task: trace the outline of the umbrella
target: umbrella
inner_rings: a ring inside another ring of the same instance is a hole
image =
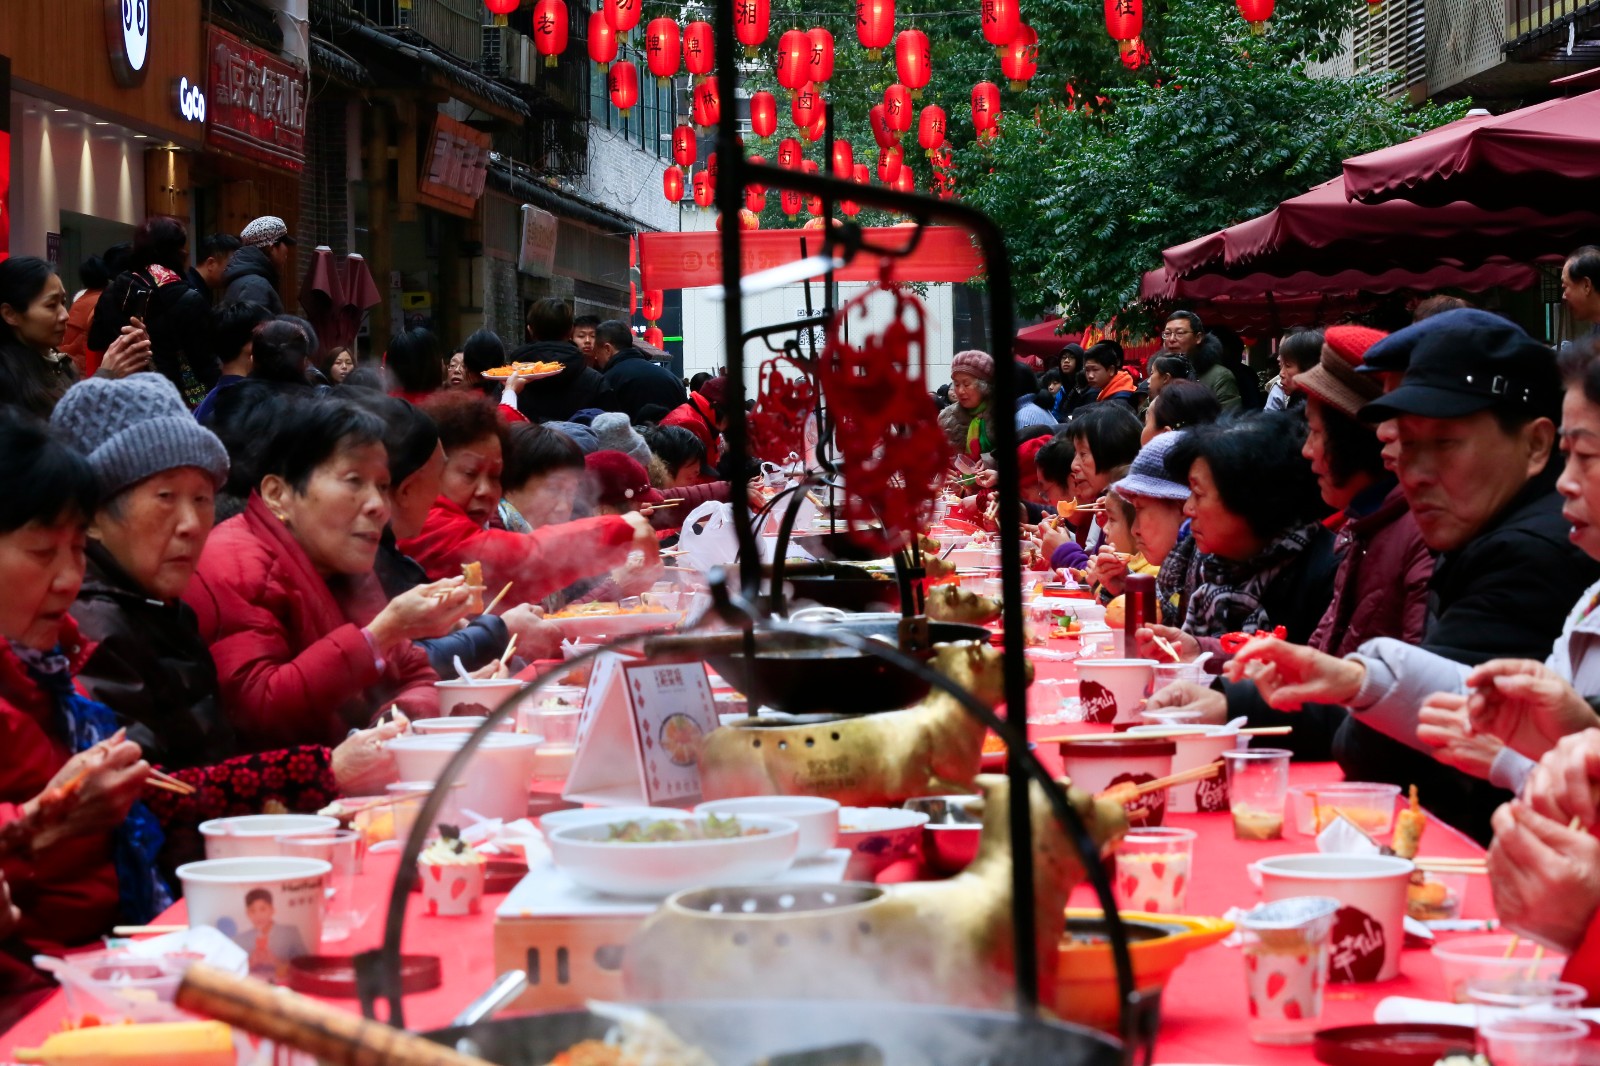
[[[1061,318],[1052,318],[1026,327],[1016,332],[1013,350],[1019,358],[1031,355],[1039,357],[1047,363],[1053,365],[1060,350],[1065,344],[1079,342],[1081,331],[1056,332],[1064,323]]]
[[[315,248],[310,266],[301,286],[299,297],[305,316],[315,329],[321,341],[322,349],[318,356],[325,356],[332,348],[339,347],[342,342],[335,342],[337,313],[345,298],[345,288],[330,246],[320,245]]]
[[[1540,281],[1537,267],[1494,257],[1479,265],[1469,267],[1459,262],[1442,262],[1420,271],[1397,268],[1375,273],[1352,268],[1325,276],[1307,270],[1286,275],[1258,273],[1235,279],[1215,273],[1180,279],[1165,268],[1148,272],[1141,279],[1140,300],[1162,303],[1220,299],[1262,301],[1340,293],[1384,294],[1402,291],[1431,291],[1444,288],[1457,288],[1476,292],[1492,288],[1527,289]]]
[[[356,253],[349,253],[343,265],[343,295],[335,317],[335,326],[331,339],[326,342],[329,347],[353,346],[366,310],[379,304],[381,296],[363,257]]]
[[[1343,162],[1344,189],[1348,198],[1373,203],[1396,199],[1437,206],[1462,199],[1493,211],[1522,206],[1555,214],[1590,202],[1600,182],[1600,90],[1578,96],[1545,102],[1504,114],[1457,122],[1407,142]]]

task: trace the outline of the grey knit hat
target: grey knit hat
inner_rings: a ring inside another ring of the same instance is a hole
[[[196,467],[210,474],[217,488],[224,483],[230,466],[227,453],[219,438],[196,422],[175,387],[166,377],[155,373],[139,373],[120,380],[91,377],[71,387],[53,410],[51,421],[88,460],[107,499],[156,474],[183,467]]]
[[[630,456],[642,466],[647,468],[652,455],[650,448],[643,438],[633,428],[627,414],[616,412],[610,412],[595,416],[590,427],[598,441],[600,450],[615,450]]]
[[[600,445],[592,430],[587,426],[572,421],[552,421],[544,423],[546,428],[563,434],[574,441],[585,455],[600,450]]]

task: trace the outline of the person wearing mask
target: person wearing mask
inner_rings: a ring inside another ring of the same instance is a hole
[[[1167,383],[1147,406],[1144,415],[1140,444],[1147,445],[1162,434],[1212,423],[1221,417],[1222,409],[1214,394],[1202,384],[1193,380],[1178,379]]]
[[[590,366],[599,371],[595,364],[596,332],[601,320],[595,315],[579,315],[572,318],[571,339]]]
[[[402,332],[392,338],[384,357],[384,364],[393,375],[400,398],[419,405],[444,386],[444,363],[441,346],[435,334],[423,328],[413,328]]]
[[[605,410],[627,414],[632,421],[637,419],[642,408],[654,404],[670,412],[685,402],[686,396],[682,382],[669,370],[653,362],[641,351],[635,348],[633,334],[624,321],[611,320],[601,323],[596,329],[595,366],[601,370],[604,379],[597,404]]]
[[[275,216],[262,216],[250,222],[240,234],[242,246],[233,253],[223,274],[225,286],[221,303],[248,302],[260,304],[275,315],[284,314],[285,307],[279,293],[283,280],[288,274],[296,243],[282,219]]]
[[[71,358],[78,378],[92,374],[97,367],[88,365],[89,352],[87,337],[99,299],[112,277],[103,260],[97,256],[90,256],[79,265],[79,278],[83,288],[72,300],[60,350]]]
[[[239,303],[224,305],[214,310],[212,328],[213,341],[221,361],[221,374],[216,385],[195,409],[194,418],[204,426],[211,422],[218,394],[251,376],[254,364],[253,351],[256,330],[271,319],[269,313],[258,304]]]
[[[1095,390],[1095,401],[1100,402],[1115,400],[1124,402],[1131,407],[1137,407],[1136,386],[1131,375],[1123,366],[1123,352],[1120,345],[1113,341],[1105,340],[1092,345],[1084,354],[1084,379],[1089,388]]]
[[[1277,356],[1280,372],[1270,386],[1264,408],[1270,410],[1297,409],[1304,405],[1305,397],[1294,388],[1297,376],[1317,366],[1323,348],[1323,332],[1319,330],[1294,329],[1285,334],[1279,343]]]
[[[599,407],[604,380],[599,370],[590,365],[588,353],[574,344],[575,330],[571,309],[566,301],[554,298],[537,300],[529,307],[525,322],[526,344],[514,351],[510,357],[517,362],[558,362],[563,369],[555,377],[538,380],[523,389],[518,400],[519,410],[532,421],[541,422],[569,420],[580,409]],[[593,346],[593,326],[586,333],[590,351]]]
[[[1168,316],[1162,335],[1167,353],[1185,357],[1193,369],[1195,379],[1209,389],[1226,412],[1240,409],[1242,403],[1237,381],[1227,366],[1223,365],[1221,345],[1213,339],[1207,344],[1202,322],[1198,315],[1189,311],[1177,311]]]
[[[224,233],[215,233],[201,240],[193,256],[194,263],[188,270],[186,280],[191,287],[205,297],[208,304],[214,304],[226,286],[225,275],[233,254],[241,248],[243,242],[235,235]]]
[[[1397,332],[1369,349],[1365,363],[1386,368],[1405,367],[1398,388],[1362,408],[1361,418],[1375,423],[1425,544],[1438,554],[1430,587],[1430,618],[1420,646],[1388,637],[1367,641],[1354,654],[1338,657],[1288,642],[1254,642],[1241,651],[1230,671],[1253,680],[1271,707],[1290,711],[1304,703],[1331,703],[1349,708],[1350,720],[1335,739],[1335,755],[1349,778],[1419,785],[1437,815],[1483,842],[1489,840],[1492,811],[1507,798],[1514,760],[1487,744],[1466,745],[1465,728],[1456,728],[1457,739],[1437,746],[1419,737],[1419,709],[1433,692],[1456,690],[1466,669],[1496,658],[1546,658],[1574,604],[1575,590],[1600,579],[1600,565],[1573,542],[1573,526],[1562,514],[1555,421],[1564,403],[1554,353],[1513,324],[1488,312],[1469,309],[1446,312]],[[1460,717],[1461,709],[1436,700],[1432,707]],[[1443,733],[1449,715],[1434,715],[1431,725]]]
[[[687,402],[672,410],[659,421],[660,426],[676,426],[691,432],[701,441],[705,454],[713,466],[720,459],[722,452],[722,434],[727,424],[724,406],[727,387],[727,377],[709,377],[689,393]]]

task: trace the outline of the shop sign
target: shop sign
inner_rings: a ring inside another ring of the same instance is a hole
[[[304,169],[304,142],[307,102],[307,78],[305,72],[274,55],[251,46],[213,27],[209,30],[206,108],[207,144],[294,172]]]
[[[518,264],[519,271],[537,277],[553,277],[559,221],[554,214],[525,203],[521,208],[521,241]]]
[[[192,83],[185,77],[181,77],[174,84],[174,110],[184,121],[204,123],[206,119],[206,98],[201,86],[197,83]]]
[[[146,73],[151,33],[151,0],[105,0],[107,42],[114,79],[120,87],[133,88],[141,84]]]
[[[484,190],[491,146],[490,135],[440,113],[436,117],[428,152],[422,161],[422,175],[418,185],[418,199],[429,206],[464,217],[471,217]]]

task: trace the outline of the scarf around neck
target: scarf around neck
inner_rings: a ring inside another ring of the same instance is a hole
[[[1304,554],[1321,527],[1320,523],[1309,523],[1280,534],[1248,561],[1236,562],[1212,555],[1202,556],[1200,562],[1201,583],[1190,596],[1184,629],[1195,637],[1218,637],[1231,632],[1252,632],[1271,628],[1273,624],[1261,602],[1267,590],[1280,574]]]
[[[986,397],[972,411],[972,417],[967,428],[966,445],[967,454],[975,458],[980,455],[992,452],[993,447],[988,430],[988,417],[989,401]]]

